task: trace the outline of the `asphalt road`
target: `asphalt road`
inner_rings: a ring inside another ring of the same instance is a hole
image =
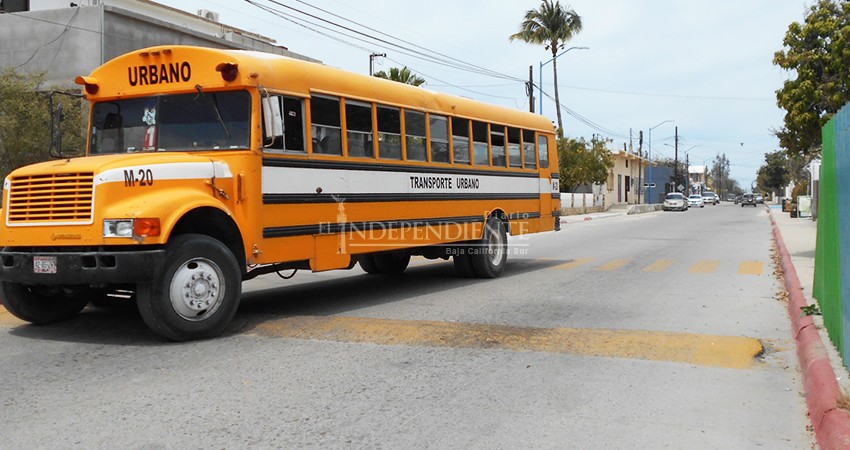
[[[511,239],[511,253],[504,277],[492,281],[457,278],[450,263],[419,260],[401,277],[366,276],[361,270],[299,275],[288,281],[270,275],[248,283],[236,320],[225,336],[214,340],[179,344],[165,343],[147,330],[133,308],[88,308],[75,320],[44,328],[22,324],[0,309],[0,447],[12,449],[51,448],[665,448],[714,449],[747,448],[794,449],[813,448],[788,319],[771,257],[771,231],[766,209],[724,204],[681,212],[661,212],[567,224],[561,232]]]

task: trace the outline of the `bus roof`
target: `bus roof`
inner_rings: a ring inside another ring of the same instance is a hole
[[[315,94],[324,94],[468,118],[553,133],[555,128],[550,120],[540,115],[494,105],[462,97],[439,93],[423,88],[351,72],[320,64],[257,51],[227,50],[188,46],[173,45],[152,47],[131,52],[116,58],[95,69],[89,77],[77,77],[78,83],[86,86],[87,97],[93,101],[118,97],[194,91],[198,85],[207,90],[213,90],[237,87],[261,87],[268,90],[306,97]],[[233,81],[225,81],[224,76],[229,67],[239,69]]]

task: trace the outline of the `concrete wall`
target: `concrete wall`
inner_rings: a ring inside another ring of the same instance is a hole
[[[101,63],[101,18],[100,9],[95,7],[69,8],[0,15],[0,63],[0,69],[12,68],[20,72],[29,73],[47,73],[47,85],[52,86],[73,86],[75,77],[82,74],[87,74]]]
[[[271,44],[269,39],[155,4],[143,1],[134,3],[145,7],[136,12],[115,6],[106,5],[42,10],[0,15],[0,70],[12,68],[22,72],[47,74],[46,87],[73,86],[75,76],[88,74],[102,63],[122,54],[153,45],[193,45],[209,47],[257,50],[315,61],[311,58],[291,52],[282,47]],[[149,12],[161,10],[158,15]]]

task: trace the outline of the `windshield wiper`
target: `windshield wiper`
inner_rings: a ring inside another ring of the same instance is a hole
[[[212,101],[208,101],[200,85],[196,85],[195,87],[198,92],[200,97],[206,102],[212,106],[217,118],[229,140],[231,136],[224,121],[219,108],[216,101],[215,96]]]

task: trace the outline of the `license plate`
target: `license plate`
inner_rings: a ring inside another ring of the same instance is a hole
[[[34,256],[33,263],[34,273],[47,274],[57,274],[57,262],[55,256]]]

